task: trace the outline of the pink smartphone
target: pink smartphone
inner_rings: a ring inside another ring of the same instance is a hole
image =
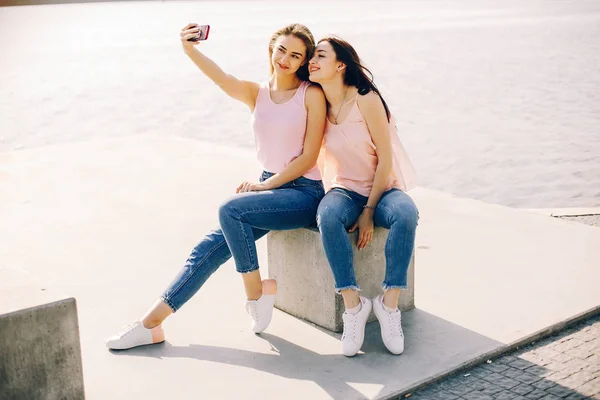
[[[197,25],[190,28],[198,27],[200,30],[198,37],[188,39],[188,41],[197,42],[205,40],[209,39],[208,38],[210,29],[210,25],[203,25],[197,26]]]

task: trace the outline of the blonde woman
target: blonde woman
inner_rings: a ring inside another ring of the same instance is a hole
[[[247,298],[246,309],[252,320],[252,330],[257,333],[264,331],[270,324],[277,287],[275,280],[261,280],[255,242],[272,230],[296,229],[313,223],[319,202],[324,194],[320,173],[316,165],[322,140],[326,114],[326,105],[322,90],[308,82],[308,61],[313,55],[315,44],[312,33],[302,24],[294,24],[284,27],[273,34],[269,43],[271,74],[267,81],[258,83],[240,80],[226,73],[215,63],[198,49],[199,42],[189,41],[200,34],[198,24],[188,24],[181,30],[180,37],[184,52],[201,71],[231,97],[247,105],[252,113],[252,129],[255,137],[257,157],[264,171],[258,182],[243,182],[236,188],[236,194],[224,202],[218,210],[220,227],[208,233],[192,251],[186,263],[169,286],[142,319],[133,323],[106,342],[109,349],[124,349],[163,342],[165,338],[161,325],[166,318],[185,304],[220,266],[233,256],[237,270],[242,276]],[[219,298],[207,306],[218,307]]]

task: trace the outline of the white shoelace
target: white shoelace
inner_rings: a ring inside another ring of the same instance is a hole
[[[403,336],[403,332],[401,326],[401,313],[398,311],[396,311],[392,313],[388,313],[388,320],[390,328],[390,336],[393,337],[399,336]]]
[[[356,321],[357,319],[355,314],[345,313],[343,315],[344,328],[343,331],[342,340],[350,336],[353,340],[356,336]]]
[[[134,322],[130,324],[122,327],[121,331],[119,332],[118,337],[123,338],[127,336],[132,332],[138,327],[138,322]]]
[[[253,302],[248,302],[246,305],[246,310],[251,316],[254,321],[258,321],[257,303],[255,301]]]

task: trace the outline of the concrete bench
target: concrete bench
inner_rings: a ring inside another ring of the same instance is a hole
[[[278,280],[278,290],[275,303],[276,308],[335,332],[340,332],[343,328],[342,316],[344,309],[342,297],[336,294],[333,276],[325,255],[319,232],[312,229],[300,229],[289,231],[272,231],[267,236],[269,277]],[[361,290],[361,295],[372,298],[382,292],[381,284],[385,273],[385,258],[384,249],[388,230],[381,228],[375,228],[372,242],[365,249],[358,251],[356,244],[356,232],[349,234],[353,247],[356,278]],[[408,289],[401,292],[399,308],[404,311],[414,308],[414,252],[408,272]],[[373,321],[376,317],[372,314],[369,321]]]
[[[47,289],[24,271],[0,268],[0,400],[23,399],[71,399],[76,400],[85,398],[77,310],[75,298],[68,298]]]

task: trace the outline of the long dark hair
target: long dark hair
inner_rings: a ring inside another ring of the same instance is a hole
[[[308,81],[309,79],[308,62],[313,56],[316,47],[314,38],[310,30],[304,25],[297,23],[286,26],[273,33],[270,40],[268,49],[269,53],[269,60],[271,60],[275,43],[280,36],[294,36],[303,41],[306,48],[306,55],[303,66],[302,64],[296,73],[296,76],[303,81]],[[269,61],[271,76],[274,71],[273,65]]]
[[[391,114],[387,104],[383,98],[379,90],[373,82],[373,75],[370,70],[363,65],[361,60],[354,48],[346,41],[336,36],[328,36],[322,39],[317,43],[327,42],[331,45],[336,55],[337,60],[347,65],[344,72],[344,84],[348,86],[352,86],[357,88],[360,95],[364,95],[372,91],[379,96],[384,106],[389,123]]]

